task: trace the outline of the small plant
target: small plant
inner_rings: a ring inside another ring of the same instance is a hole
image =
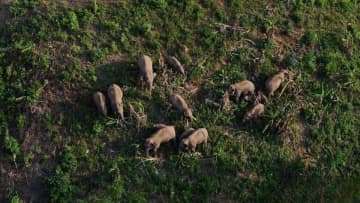
[[[13,137],[9,135],[6,135],[4,141],[4,146],[5,150],[6,150],[12,155],[13,159],[14,163],[16,159],[16,157],[20,152],[20,148],[17,140]]]
[[[24,114],[20,114],[22,115],[19,115],[17,119],[18,127],[20,129],[24,129],[24,128],[26,124],[26,120],[27,122],[26,117]]]
[[[77,188],[73,185],[71,183],[70,177],[68,173],[64,173],[59,167],[55,171],[55,175],[49,178],[48,181],[51,201],[56,202],[71,202],[73,195]]]
[[[304,16],[301,12],[297,11],[295,11],[291,16],[292,20],[294,21],[296,25],[301,26],[304,24],[305,20]]]
[[[10,198],[10,203],[22,203],[25,201],[21,201],[23,200],[17,195],[15,195]]]
[[[67,70],[63,70],[60,74],[62,80],[65,81],[69,81],[69,80],[71,77],[71,75],[69,71]]]
[[[137,35],[144,35],[150,32],[151,31],[153,26],[151,26],[153,25],[149,23],[146,23],[142,24],[135,24],[132,29],[134,34]]]
[[[190,1],[189,6],[188,4],[186,12],[188,16],[189,14],[191,18],[196,22],[203,18],[205,15],[205,11],[200,4],[199,4],[194,1]]]
[[[92,25],[95,21],[95,19],[96,19],[94,14],[90,11],[86,9],[82,10],[81,9],[81,13],[80,11],[77,16],[79,20],[79,22],[82,26],[86,28]]]
[[[102,59],[104,59],[104,58],[108,53],[108,49],[104,48],[106,49],[100,48],[95,48],[90,51],[89,56],[91,62],[97,64],[101,63]]]
[[[315,0],[315,3],[320,6],[326,6],[324,5],[328,4],[328,0]]]
[[[66,32],[62,32],[61,31],[54,33],[54,39],[62,42],[66,42],[67,41],[69,37],[67,33]]]
[[[117,176],[113,182],[109,187],[110,190],[112,195],[111,195],[113,200],[120,201],[123,197],[125,193],[124,183],[120,176],[118,174]]]
[[[79,31],[80,28],[77,16],[75,12],[73,11],[69,11],[63,19],[63,25],[71,31]]]
[[[284,33],[290,35],[293,30],[294,30],[294,26],[292,22],[290,21],[286,22],[286,23],[284,27]]]
[[[358,41],[360,41],[360,31],[359,31],[354,34],[354,38]]]
[[[337,75],[338,75],[339,70],[346,70],[348,65],[348,63],[346,59],[341,52],[331,52],[326,54],[320,58],[321,63],[323,64],[323,68],[321,70],[320,68],[320,73],[326,74],[325,75],[325,76],[330,77],[334,77]]]
[[[93,133],[94,131],[95,135],[100,135],[103,131],[104,133],[104,126],[101,122],[97,121],[96,120],[93,126]]]
[[[313,45],[318,41],[318,37],[317,33],[313,30],[308,30],[303,37],[302,40],[305,44],[309,45]]]
[[[167,7],[167,1],[165,0],[150,0],[146,2],[148,3],[147,4],[152,7],[155,8],[163,9]]]
[[[25,154],[23,158],[24,163],[26,167],[30,167],[31,166],[31,162],[34,157],[34,154],[32,152],[28,152],[30,153]]]
[[[288,67],[296,67],[299,63],[299,57],[294,54],[296,53],[292,53],[288,54],[285,60],[285,66]]]
[[[154,38],[152,36],[147,42],[148,47],[151,49],[155,50],[159,50],[161,46],[160,42]]]
[[[264,75],[269,76],[274,73],[275,69],[272,64],[271,59],[267,57],[268,58],[265,58],[264,62],[261,66],[261,73]]]
[[[147,202],[145,197],[142,195],[138,193],[131,193],[126,196],[127,202],[136,203],[143,203]]]
[[[310,53],[306,53],[303,58],[304,68],[312,72],[316,71],[316,57],[314,53],[312,52],[308,52]]]
[[[78,162],[76,157],[75,154],[72,153],[72,148],[70,146],[66,146],[65,150],[66,150],[65,154],[62,156],[61,161],[61,169],[66,172],[72,172],[76,171],[76,170],[78,166]]]

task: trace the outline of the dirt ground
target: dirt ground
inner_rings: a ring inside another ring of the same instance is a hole
[[[5,28],[6,23],[6,19],[8,19],[10,14],[9,11],[9,3],[12,1],[10,0],[0,0],[0,30],[3,30],[4,26]]]

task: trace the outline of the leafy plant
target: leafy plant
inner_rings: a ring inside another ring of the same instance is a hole
[[[12,155],[14,160],[15,160],[17,155],[20,153],[20,149],[17,139],[9,135],[6,135],[4,139],[4,148]]]
[[[10,203],[22,203],[23,202],[21,198],[17,195],[15,195],[10,198]]]
[[[61,167],[62,171],[67,172],[72,172],[76,171],[78,164],[76,156],[72,153],[72,149],[69,145],[68,147],[67,145],[65,154],[61,157]]]
[[[305,44],[310,45],[314,45],[318,40],[318,34],[313,30],[308,30],[303,37],[302,40]]]
[[[63,21],[63,25],[71,31],[79,31],[80,28],[78,20],[77,15],[74,11],[68,11],[66,15],[65,17],[64,15]]]
[[[108,52],[109,51],[105,48],[106,49],[98,48],[94,48],[96,49],[92,49],[89,54],[89,58],[91,62],[97,64],[101,63],[101,62],[104,58]]]
[[[312,52],[308,52],[310,53],[306,53],[303,58],[304,67],[310,71],[312,72],[316,71],[317,66],[316,61],[316,57],[314,53]]]
[[[68,173],[64,173],[60,168],[56,168],[55,173],[53,176],[48,179],[49,188],[50,196],[51,201],[56,202],[71,202],[72,200],[73,195],[76,190],[76,186],[72,185],[70,177]]]

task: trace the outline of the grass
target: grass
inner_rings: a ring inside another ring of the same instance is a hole
[[[34,1],[19,0],[11,2],[9,18],[0,38],[0,123],[1,169],[0,200],[12,202],[35,200],[49,202],[215,202],[232,201],[236,202],[321,201],[359,201],[359,136],[360,49],[359,4],[355,1],[292,1],[288,4],[284,1],[165,1],[161,0],[108,2],[92,1],[72,5],[38,0]],[[189,125],[194,128],[207,127],[211,139],[208,148],[199,148],[200,154],[178,153],[177,148],[166,144],[160,148],[161,159],[155,162],[144,159],[144,140],[154,131],[152,124],[161,122],[175,125],[179,135],[185,128],[185,122],[170,107],[166,97],[173,91],[180,92],[189,102],[197,119]],[[253,105],[245,101],[231,103],[232,112],[220,112],[218,105],[227,85],[245,79],[252,80],[261,91],[266,79],[282,69],[289,69],[292,74],[292,80],[283,91],[278,91],[266,106],[265,113],[254,123],[242,123],[243,114]],[[91,100],[92,92],[99,90],[104,92],[111,83],[118,83],[124,91],[125,111],[130,103],[139,115],[122,123],[112,117],[100,118]],[[152,57],[157,78],[151,95],[137,87],[137,59],[142,53]],[[185,87],[183,76],[159,65],[160,52],[166,55],[174,55],[185,64],[186,84],[199,89],[194,94]],[[190,51],[187,56],[180,49],[184,43]],[[16,172],[17,177],[5,175]],[[166,79],[169,85],[163,85]]]

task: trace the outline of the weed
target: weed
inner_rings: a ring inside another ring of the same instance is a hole
[[[58,202],[70,202],[72,199],[73,195],[76,190],[75,186],[71,184],[71,181],[68,173],[64,173],[60,168],[57,168],[54,175],[48,179],[49,188],[50,196],[51,201]]]
[[[67,13],[62,20],[63,22],[62,21],[63,26],[70,30],[71,31],[78,31],[80,28],[78,20],[77,15],[74,11],[71,11],[67,12]]]
[[[151,0],[147,2],[148,5],[154,8],[163,9],[165,9],[167,6],[167,2],[164,0]]]
[[[21,198],[17,195],[15,195],[10,198],[10,203],[22,203],[23,202]]]
[[[5,150],[7,150],[14,158],[15,161],[16,157],[20,152],[20,148],[17,140],[13,137],[9,135],[6,135],[4,141],[4,146]]]
[[[308,30],[305,34],[302,39],[302,41],[308,45],[314,45],[318,40],[318,33],[317,35],[316,31],[312,30]]]
[[[104,58],[107,54],[108,53],[108,49],[104,48],[106,49],[98,48],[94,48],[96,49],[92,49],[89,54],[89,58],[91,62],[96,64],[100,64]]]
[[[312,72],[316,71],[317,66],[316,63],[316,57],[314,53],[312,52],[308,52],[310,53],[306,53],[303,58],[304,68],[308,69],[311,73]]]

